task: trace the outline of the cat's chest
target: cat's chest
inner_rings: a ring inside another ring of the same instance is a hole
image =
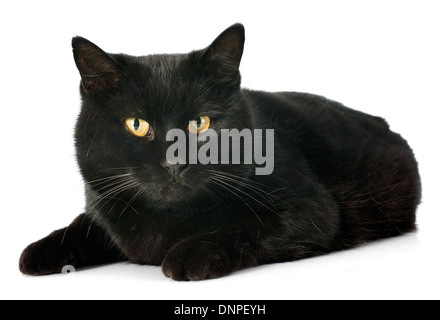
[[[195,231],[194,227],[185,222],[182,218],[174,217],[168,217],[164,215],[159,215],[155,217],[151,215],[127,215],[125,219],[114,220],[110,219],[106,221],[106,229],[113,240],[128,260],[134,263],[140,264],[161,265],[165,256],[176,243],[187,237]]]
[[[119,234],[114,237],[116,243],[122,252],[131,263],[143,264],[160,265],[173,242],[170,238],[170,236],[151,228],[133,228],[133,230]]]

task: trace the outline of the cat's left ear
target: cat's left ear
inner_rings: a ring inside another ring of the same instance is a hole
[[[112,57],[90,41],[81,37],[74,37],[72,40],[72,45],[75,62],[82,78],[82,83],[83,89],[87,92],[98,93],[115,86],[122,74],[122,69],[112,58]]]
[[[208,67],[211,72],[215,72],[219,75],[229,80],[233,80],[237,79],[240,62],[243,52],[245,37],[245,32],[242,24],[234,24],[219,35],[208,48],[206,48],[203,54],[202,60]]]

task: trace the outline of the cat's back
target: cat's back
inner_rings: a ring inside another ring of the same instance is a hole
[[[307,165],[311,180],[318,181],[331,193],[333,198],[337,201],[341,216],[341,227],[345,233],[353,233],[347,242],[342,243],[340,247],[346,247],[359,242],[398,234],[414,229],[415,211],[421,196],[421,188],[417,162],[406,140],[396,133],[392,132],[384,119],[350,109],[337,102],[312,94],[288,92],[269,93],[265,92],[243,91],[256,114],[257,126],[274,129],[277,141],[275,145],[275,167],[277,168],[277,154],[288,156],[290,160],[282,162],[289,164],[300,157]],[[280,170],[293,170],[288,165]],[[370,221],[367,226],[364,221]]]
[[[382,118],[364,113],[347,107],[342,104],[319,95],[299,92],[270,92],[243,90],[244,95],[251,103],[253,108],[259,116],[257,124],[261,126],[276,124],[278,129],[291,128],[301,129],[301,127],[310,127],[319,126],[321,130],[331,130],[342,125],[350,125],[352,128],[359,127],[369,130],[381,132],[389,129],[387,122]]]
[[[376,166],[395,161],[397,154],[413,167],[415,161],[413,153],[407,142],[398,134],[390,130],[388,123],[382,118],[351,109],[337,102],[321,96],[306,93],[288,92],[277,92],[273,93],[257,91],[243,91],[256,114],[256,128],[274,129],[279,149],[291,150],[301,153],[315,168],[319,168],[323,174],[346,174],[348,170],[356,172],[363,168],[368,167],[365,163],[365,159],[369,159]],[[388,154],[393,154],[390,158],[383,157]]]

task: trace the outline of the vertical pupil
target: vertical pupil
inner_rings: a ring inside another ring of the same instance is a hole
[[[200,128],[201,122],[202,122],[201,117],[196,118],[198,119],[194,119],[196,120],[197,128]]]
[[[136,118],[133,123],[133,126],[136,131],[139,129],[140,123],[138,118]]]

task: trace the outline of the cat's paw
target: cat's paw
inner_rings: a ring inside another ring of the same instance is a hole
[[[216,278],[229,274],[233,271],[231,260],[229,255],[214,244],[201,242],[186,241],[175,246],[166,256],[162,264],[162,269],[164,274],[172,279],[181,281],[200,280]]]
[[[76,261],[74,253],[71,248],[62,245],[59,240],[53,239],[50,236],[29,245],[22,253],[19,262],[19,268],[22,273],[36,276],[57,273],[62,273],[63,267],[72,265],[75,266]]]

